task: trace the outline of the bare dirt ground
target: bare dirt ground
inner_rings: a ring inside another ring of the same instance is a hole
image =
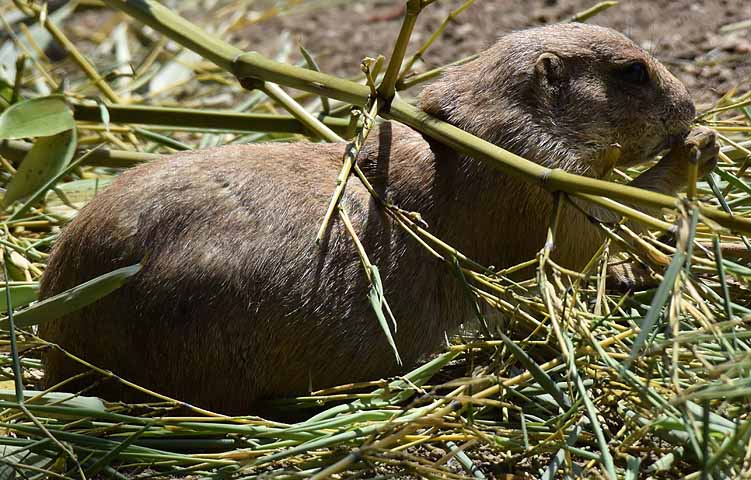
[[[751,88],[751,27],[728,32],[722,28],[751,18],[751,2],[746,0],[699,1],[627,0],[588,21],[614,28],[626,34],[644,48],[652,52],[685,83],[700,103],[712,102],[737,85],[742,92]],[[318,9],[308,13],[279,16],[261,24],[251,26],[233,34],[230,40],[272,56],[281,49],[285,31],[312,52],[323,70],[329,73],[354,75],[359,72],[360,60],[366,56],[389,55],[401,23],[402,0],[371,0]],[[577,13],[596,4],[593,0],[478,0],[451,23],[443,35],[427,53],[425,68],[440,66],[481,50],[506,32],[543,24],[565,21]],[[421,14],[411,42],[413,51],[430,36],[450,13],[465,2],[458,0],[439,0],[425,9]]]

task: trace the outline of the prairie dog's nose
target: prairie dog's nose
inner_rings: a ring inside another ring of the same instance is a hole
[[[669,103],[662,118],[663,123],[667,132],[671,135],[685,135],[689,132],[690,126],[696,115],[696,109],[694,104],[690,97],[686,94],[685,96],[682,95],[677,98],[673,97],[668,99]]]

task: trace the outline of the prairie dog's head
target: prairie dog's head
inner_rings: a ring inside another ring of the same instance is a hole
[[[613,143],[623,147],[619,165],[644,162],[687,134],[695,113],[695,108],[686,88],[658,61],[623,35],[609,28],[583,24],[558,24],[515,32],[505,36],[471,62],[447,71],[442,78],[425,88],[420,96],[421,107],[427,112],[538,163],[590,176],[601,176],[606,171],[601,154]]]

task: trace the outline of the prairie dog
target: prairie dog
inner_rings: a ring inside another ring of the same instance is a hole
[[[141,272],[118,291],[69,317],[42,325],[41,336],[124,378],[192,404],[226,413],[248,413],[256,401],[340,384],[395,375],[438,347],[445,333],[467,319],[471,311],[458,281],[385,215],[356,178],[350,178],[342,201],[372,262],[379,267],[388,301],[399,325],[394,337],[405,366],[399,367],[366,297],[368,283],[353,243],[338,220],[333,221],[321,248],[313,242],[331,196],[345,144],[302,143],[235,145],[172,155],[126,172],[82,210],[57,241],[42,280],[41,297],[47,297],[119,267],[134,264],[147,257]],[[595,178],[607,174],[603,151],[615,142],[622,146],[622,164],[641,163],[687,138],[695,110],[686,88],[660,63],[621,34],[607,28],[568,23],[507,34],[472,62],[453,69],[423,90],[419,102],[425,111],[538,163]],[[542,245],[553,202],[549,192],[494,170],[398,123],[385,122],[372,132],[357,161],[380,195],[405,210],[420,212],[433,233],[480,263],[504,267],[532,258]],[[567,267],[581,268],[601,244],[602,236],[579,210],[568,206],[563,211],[554,258]],[[671,195],[685,184],[686,165],[679,155],[667,155],[632,184]],[[48,387],[83,369],[52,348],[44,354]],[[702,168],[710,168],[717,149],[711,132],[698,130],[693,134],[702,138]],[[98,393],[107,398],[134,400],[133,393],[112,380],[101,383]]]

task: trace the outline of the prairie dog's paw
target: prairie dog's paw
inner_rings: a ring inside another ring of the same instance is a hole
[[[716,165],[719,152],[719,145],[716,141],[717,136],[715,131],[707,127],[697,127],[692,130],[684,141],[674,146],[668,154],[672,161],[676,161],[680,163],[682,168],[688,168],[691,161],[697,161],[699,168],[699,176],[703,176],[712,171]]]

